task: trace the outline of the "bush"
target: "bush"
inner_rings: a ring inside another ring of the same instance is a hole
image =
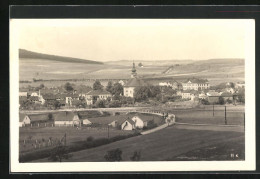
[[[121,158],[122,152],[122,150],[118,148],[113,150],[107,151],[107,154],[103,157],[107,160],[105,161],[122,161],[122,156]]]
[[[141,155],[141,151],[134,151],[134,153],[132,157],[129,158],[133,161],[140,161]]]

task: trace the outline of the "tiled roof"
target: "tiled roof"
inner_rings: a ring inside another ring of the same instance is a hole
[[[132,87],[145,86],[146,84],[142,79],[138,78],[131,78],[133,79],[129,79],[125,85],[125,87]]]
[[[48,114],[34,114],[32,115],[28,115],[28,116],[31,120],[31,122],[43,121],[47,121],[48,119]]]
[[[209,80],[205,79],[192,78],[188,79],[183,83],[188,83],[190,80],[192,83],[205,84],[203,83],[208,83],[208,81]]]
[[[96,96],[101,95],[109,95],[111,94],[107,91],[103,90],[94,90],[89,92],[86,94],[88,95]]]
[[[19,114],[19,122],[23,122],[24,118],[25,118],[26,114],[20,113]]]
[[[78,115],[73,113],[73,112],[61,112],[57,114],[55,118],[55,121],[72,121],[75,115]]]
[[[42,96],[44,100],[55,100],[56,98],[54,94],[43,94]]]

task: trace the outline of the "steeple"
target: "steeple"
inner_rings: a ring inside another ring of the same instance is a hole
[[[136,78],[137,76],[135,65],[134,61],[133,60],[133,65],[132,69],[131,78]]]

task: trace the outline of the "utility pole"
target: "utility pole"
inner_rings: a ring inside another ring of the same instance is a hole
[[[65,138],[64,143],[66,147],[66,132],[64,138]]]
[[[225,108],[225,125],[227,125],[226,112],[226,105]]]
[[[213,118],[214,116],[214,102],[213,104]]]
[[[108,126],[108,140],[109,138],[109,124]]]
[[[245,112],[244,114],[244,132],[245,130]]]

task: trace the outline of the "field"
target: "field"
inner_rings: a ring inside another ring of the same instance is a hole
[[[225,123],[225,118],[224,105],[218,105],[214,106],[214,117],[213,114],[213,106],[211,105],[207,105],[202,108],[182,109],[167,109],[171,112],[176,115],[176,122],[184,123],[203,124],[213,124],[224,125]],[[239,125],[243,126],[244,124],[244,106],[239,106],[227,105],[226,108],[226,114],[227,124],[230,125]]]
[[[51,136],[53,141],[57,141],[58,142],[65,134],[66,132],[66,137],[67,145],[73,145],[74,142],[82,141],[86,140],[89,136],[91,136],[95,139],[100,138],[107,138],[108,136],[108,129],[106,128],[90,128],[84,127],[79,130],[76,129],[78,128],[70,127],[52,127],[38,128],[22,127],[24,128],[20,128],[19,133],[20,153],[26,152],[32,150],[34,146],[31,145],[35,144],[35,140],[42,142],[42,138],[47,144],[47,142]],[[133,133],[133,131],[128,131],[118,130],[110,128],[109,131],[109,136],[111,137],[119,135],[127,135]],[[24,139],[25,140],[27,141],[25,147],[23,144]],[[30,142],[29,137],[32,136],[32,142]]]
[[[86,79],[129,79],[130,77],[132,66],[132,61],[127,61],[109,62],[102,64],[91,64],[69,63],[40,59],[20,59],[19,61],[19,73],[20,81],[31,81],[31,83],[20,83],[20,87],[24,87],[29,85],[34,86],[38,86],[43,82],[45,86],[50,87],[63,85],[67,82],[62,80],[70,79],[79,81],[70,81],[77,85],[83,84],[92,86],[93,82]],[[136,63],[138,76],[146,78],[151,84],[157,84],[161,81],[170,80],[174,79],[180,81],[180,82],[194,76],[201,78],[207,78],[212,86],[224,82],[235,81],[233,82],[244,81],[244,64],[243,60],[229,60],[221,60],[191,61],[190,60],[181,62],[182,61],[160,61],[160,63],[156,62],[142,62],[145,67],[138,67]],[[33,78],[47,80],[54,79],[57,81],[32,82]],[[176,64],[180,62],[179,66],[174,66],[172,70],[165,74],[162,73],[171,66]],[[107,81],[103,81],[103,85],[107,85]]]
[[[84,150],[71,153],[74,155],[70,159],[65,161],[72,162],[85,162],[89,161],[94,162],[98,162],[105,161],[104,156],[107,151],[118,148],[122,149],[122,157],[123,161],[129,161],[131,156],[133,155],[134,151],[141,151],[141,161],[165,161],[170,159],[174,157],[197,149],[204,148],[210,146],[218,146],[223,143],[240,141],[244,141],[244,132],[215,131],[205,130],[196,130],[178,129],[173,126],[164,129],[147,135],[143,135],[130,138],[120,141],[98,147],[91,149]],[[47,162],[47,159],[41,159],[43,160],[32,161],[35,162]]]

